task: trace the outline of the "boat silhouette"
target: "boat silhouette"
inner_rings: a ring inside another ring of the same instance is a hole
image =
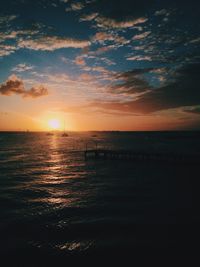
[[[49,132],[45,134],[48,136],[53,136],[55,134],[51,132]]]
[[[65,121],[64,124],[64,130],[62,136],[63,137],[68,137],[69,136],[67,132],[65,130]]]
[[[62,137],[68,137],[69,136],[65,131],[62,135]]]

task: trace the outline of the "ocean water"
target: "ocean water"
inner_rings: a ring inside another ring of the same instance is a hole
[[[198,239],[199,211],[199,164],[168,163],[162,162],[143,162],[108,160],[85,160],[83,152],[86,146],[92,148],[132,149],[139,151],[170,153],[198,154],[200,146],[200,134],[193,132],[179,132],[167,133],[155,132],[143,133],[99,132],[95,133],[70,133],[68,137],[62,137],[60,133],[48,137],[45,133],[0,133],[0,248],[1,258],[7,262],[1,266],[64,266],[68,258],[79,259],[83,257],[93,257],[100,258],[113,255],[123,255],[135,257],[142,251],[175,251],[179,249],[186,250],[192,247]]]

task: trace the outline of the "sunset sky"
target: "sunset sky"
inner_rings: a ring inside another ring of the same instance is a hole
[[[5,0],[0,0],[0,130],[49,130],[49,121],[55,120],[60,123],[60,129],[64,128],[64,121],[67,130],[179,130],[200,129],[200,21],[199,17],[200,7],[200,2],[196,0],[92,0]]]

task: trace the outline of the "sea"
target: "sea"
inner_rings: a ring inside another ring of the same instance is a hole
[[[185,155],[200,155],[200,132],[119,132],[70,132],[67,137],[63,137],[61,133],[56,132],[52,135],[42,132],[0,132],[0,254],[1,266],[73,266],[70,262],[82,264],[86,260],[93,260],[93,266],[97,266],[99,262],[122,258],[125,266],[134,266],[125,263],[127,259],[132,259],[132,264],[137,259],[145,258],[148,254],[155,258],[162,253],[177,255],[178,251],[184,254],[190,250],[198,252],[199,234],[200,210],[199,206],[200,200],[199,164],[191,162],[187,163],[175,162],[122,160],[85,159],[84,154],[85,149],[111,149],[116,150],[127,149],[140,152],[157,153],[177,153]]]

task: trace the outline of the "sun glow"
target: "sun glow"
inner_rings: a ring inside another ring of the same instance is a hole
[[[51,119],[48,121],[48,125],[51,130],[60,130],[61,128],[61,124],[59,120],[57,119]]]

